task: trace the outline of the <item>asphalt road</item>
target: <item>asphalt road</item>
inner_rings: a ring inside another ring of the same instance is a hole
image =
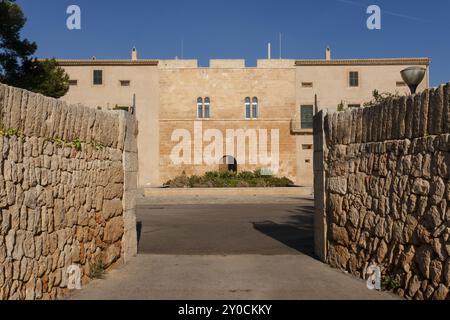
[[[313,209],[311,201],[304,201],[300,205],[284,204],[225,204],[203,205],[165,206],[144,205],[140,207],[138,219],[139,253],[144,254],[205,255],[222,255],[245,254],[276,255],[295,254],[303,253],[313,255]]]
[[[313,201],[302,200],[295,203],[259,204],[206,204],[161,206],[143,203],[138,209],[139,255],[125,266],[110,272],[104,280],[95,280],[82,290],[72,295],[72,299],[255,299],[396,299],[393,295],[368,290],[364,281],[333,269],[315,259],[313,253]]]

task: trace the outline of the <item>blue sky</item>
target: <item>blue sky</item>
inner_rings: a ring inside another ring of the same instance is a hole
[[[323,58],[325,46],[331,46],[334,58],[432,57],[431,86],[450,81],[450,18],[450,0],[380,0],[376,1],[356,0],[186,0],[133,0],[123,1],[101,0],[18,0],[29,20],[22,35],[38,43],[37,57],[76,58],[129,58],[131,47],[137,46],[140,58],[170,59],[182,54],[182,41],[184,45],[184,58],[197,58],[202,66],[207,66],[209,58],[246,58],[248,66],[255,66],[256,59],[267,57],[267,42],[272,42],[274,58],[279,56],[278,35],[282,32],[282,58]],[[80,5],[82,12],[82,30],[70,32],[66,27],[66,8],[72,4]],[[366,8],[373,3],[382,8],[382,30],[371,31],[366,28]]]

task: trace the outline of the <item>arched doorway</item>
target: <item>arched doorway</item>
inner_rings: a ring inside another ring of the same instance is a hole
[[[232,156],[226,155],[228,156],[224,156],[221,161],[219,167],[219,171],[222,172],[229,172],[227,171],[237,172],[237,163],[236,159]]]

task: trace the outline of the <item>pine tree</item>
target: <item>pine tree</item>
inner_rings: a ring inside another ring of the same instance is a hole
[[[15,3],[15,0],[0,0],[0,82],[25,89],[52,97],[58,98],[66,94],[69,88],[69,78],[62,68],[58,66],[55,60],[50,60],[40,61],[33,57],[37,49],[37,44],[26,39],[21,39],[20,33],[26,22],[26,19],[19,5]]]

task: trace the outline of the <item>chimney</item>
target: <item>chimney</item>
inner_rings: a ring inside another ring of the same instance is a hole
[[[331,59],[331,51],[330,47],[327,47],[326,50],[325,60],[328,61],[332,60]]]
[[[137,49],[134,47],[132,49],[132,53],[131,60],[133,61],[137,61],[138,59]]]
[[[268,60],[271,60],[271,44],[269,41],[268,46]]]

